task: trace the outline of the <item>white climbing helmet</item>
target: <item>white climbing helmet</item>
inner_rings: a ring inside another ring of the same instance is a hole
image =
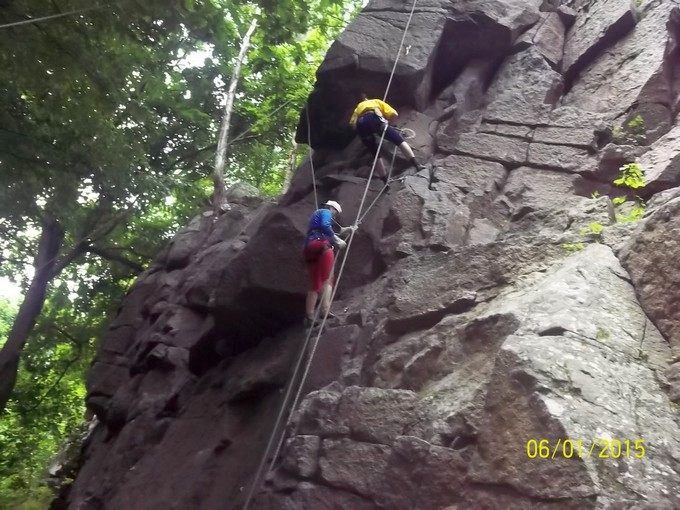
[[[324,205],[334,208],[338,213],[339,214],[343,213],[342,212],[342,209],[339,203],[335,201],[329,200]]]

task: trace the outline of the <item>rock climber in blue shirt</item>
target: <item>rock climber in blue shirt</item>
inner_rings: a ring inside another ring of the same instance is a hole
[[[344,250],[346,243],[334,232],[332,224],[342,212],[341,206],[336,202],[331,200],[325,203],[323,208],[316,210],[311,216],[308,227],[303,254],[311,288],[307,293],[305,322],[308,327],[313,325],[315,307],[320,293],[322,293],[321,302],[321,313],[325,315],[329,310],[333,284],[332,271],[334,263],[334,245]],[[339,234],[343,235],[357,229],[356,225],[348,227],[341,227]],[[329,312],[329,317],[333,316]]]

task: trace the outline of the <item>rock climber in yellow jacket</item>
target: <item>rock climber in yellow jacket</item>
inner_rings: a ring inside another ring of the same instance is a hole
[[[424,168],[416,159],[412,150],[397,130],[389,126],[389,122],[397,119],[398,115],[396,110],[384,101],[377,99],[369,99],[365,94],[361,94],[361,101],[354,110],[349,123],[355,130],[364,144],[374,156],[377,152],[378,146],[375,135],[381,136],[385,129],[385,138],[399,147],[403,155],[408,158],[418,172]],[[378,158],[376,165],[376,174],[387,182],[387,173],[382,159]]]

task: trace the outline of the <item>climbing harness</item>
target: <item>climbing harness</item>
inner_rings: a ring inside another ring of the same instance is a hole
[[[294,383],[306,354],[308,345],[314,328],[310,327],[294,370],[276,421],[246,499],[243,510],[248,510],[251,501],[256,489],[260,486],[262,473],[277,432],[279,428],[288,403]],[[331,294],[329,306],[325,313],[315,338],[301,379],[295,397],[289,410],[284,431],[290,421],[299,401],[306,380],[324,327],[330,313],[330,308],[335,298],[344,270],[357,228],[353,228],[346,246],[337,279]],[[361,222],[363,209],[384,139],[385,133],[384,129],[379,143],[357,213],[356,219],[352,226],[357,227]],[[401,40],[395,62],[390,75],[383,100],[387,97],[404,44],[405,38],[412,20],[417,1],[414,0]],[[272,460],[266,473],[265,478],[270,474],[280,452],[286,433],[282,433],[272,456]],[[316,323],[321,311],[321,305],[316,310],[312,324]],[[314,184],[315,202],[318,206],[314,173],[312,173],[312,180]],[[307,109],[308,129],[308,136],[310,135],[309,114]],[[329,278],[334,274],[335,260],[333,266]],[[387,183],[380,192],[379,196],[388,187]],[[392,172],[392,168],[389,169],[388,182]],[[312,165],[311,156],[311,142],[310,145],[310,165]],[[396,158],[396,146],[392,159]],[[374,201],[366,212],[367,213],[376,201]],[[324,292],[326,287],[327,280],[324,285]]]
[[[324,233],[319,230],[312,230],[308,235],[303,252],[305,262],[310,263],[317,261],[326,250],[333,248],[330,242],[324,237]],[[309,244],[313,241],[320,241],[324,244],[313,250],[309,250]]]

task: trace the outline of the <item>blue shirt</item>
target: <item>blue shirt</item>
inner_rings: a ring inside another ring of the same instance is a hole
[[[334,243],[334,232],[332,226],[332,212],[328,209],[317,209],[312,215],[309,222],[306,241],[307,242],[319,236],[326,240],[332,244]]]

